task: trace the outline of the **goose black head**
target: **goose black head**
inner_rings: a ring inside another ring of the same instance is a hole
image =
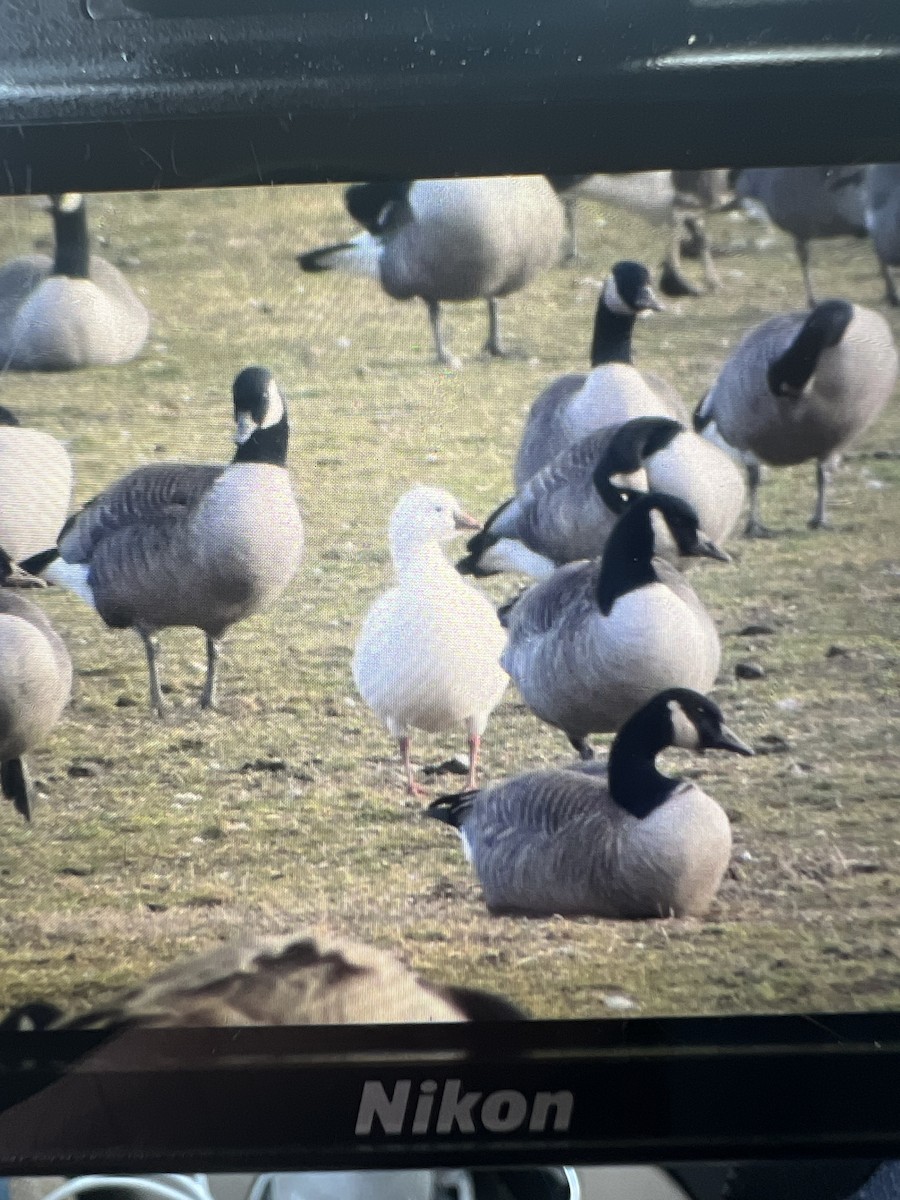
[[[345,190],[344,197],[345,208],[350,216],[372,234],[382,233],[391,227],[395,213],[406,204],[413,181],[408,180],[394,181],[377,181],[351,185]]]
[[[712,558],[724,562],[731,562],[730,556],[719,548],[700,528],[698,515],[695,510],[687,501],[667,493],[649,493],[650,503],[646,504],[656,541],[663,532],[653,514],[658,513],[674,541],[679,554],[683,556]]]
[[[0,426],[18,427],[21,424],[18,418],[11,410],[4,406],[0,405]]]
[[[601,612],[607,617],[618,599],[640,588],[658,582],[655,558],[670,552],[673,540],[679,556],[708,557],[730,562],[730,557],[700,530],[697,512],[685,501],[668,493],[651,492],[633,496],[611,532],[604,550],[596,586],[596,599]]]
[[[284,399],[271,372],[264,367],[252,366],[243,369],[236,377],[233,384],[236,453],[234,461],[258,461],[283,465],[286,460],[288,428]]]
[[[675,687],[659,692],[626,721],[613,741],[608,764],[610,794],[617,803],[640,819],[647,816],[668,799],[681,782],[659,772],[655,765],[656,755],[668,747],[678,747],[702,753],[707,749],[719,749],[750,756],[755,752],[724,725],[721,711],[713,701],[690,689]]]
[[[794,398],[799,397],[815,371],[820,357],[824,351],[837,345],[842,338],[853,316],[852,304],[842,300],[829,300],[816,305],[809,314],[792,343],[784,353],[771,364],[767,373],[768,385],[773,395]]]
[[[724,724],[722,712],[714,701],[690,689],[682,688],[672,688],[658,694],[650,703],[662,719],[668,721],[668,732],[666,744],[702,753],[708,749],[720,749],[751,757],[755,752]]]
[[[661,310],[663,306],[652,290],[649,270],[642,264],[631,261],[621,261],[613,267],[602,288],[596,311],[591,350],[591,362],[594,367],[616,362],[631,363],[631,339],[634,322],[638,316],[652,310]]]
[[[603,287],[603,301],[608,308],[619,315],[635,315],[649,311],[662,311],[664,307],[652,288],[650,272],[646,266],[636,261],[624,260],[614,265]]]

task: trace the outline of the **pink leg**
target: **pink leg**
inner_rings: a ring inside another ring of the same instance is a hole
[[[399,738],[399,743],[403,764],[405,770],[407,781],[407,791],[409,795],[418,796],[426,795],[425,789],[420,786],[414,779],[410,753],[411,738],[407,735]]]
[[[477,770],[481,738],[479,734],[475,732],[470,732],[468,740],[470,761],[468,778],[467,779],[467,790],[473,790],[477,788]]]

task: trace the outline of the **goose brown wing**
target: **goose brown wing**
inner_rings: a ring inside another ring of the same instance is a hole
[[[60,553],[65,560],[72,563],[89,563],[94,550],[106,537],[129,527],[143,525],[166,525],[174,518],[184,515],[197,503],[224,471],[224,466],[217,464],[204,465],[162,463],[138,468],[119,480],[86,504],[82,510],[71,518],[64,529],[59,544]]]

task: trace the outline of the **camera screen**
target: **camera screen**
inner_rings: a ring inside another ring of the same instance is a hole
[[[482,1014],[586,1018],[883,1010],[900,1008],[897,926],[900,409],[896,397],[900,170],[844,166],[742,171],[448,180],[14,198],[0,200],[0,484],[3,848],[0,852],[0,1010],[23,1022],[274,1023],[446,1020]]]

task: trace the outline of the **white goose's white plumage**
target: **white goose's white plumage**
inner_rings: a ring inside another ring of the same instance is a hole
[[[466,723],[470,749],[470,782],[474,786],[479,743],[491,712],[501,698],[508,681],[498,661],[507,640],[492,604],[476,589],[463,581],[445,556],[440,544],[464,528],[478,528],[478,524],[462,512],[457,501],[444,490],[418,485],[401,498],[391,517],[389,537],[397,584],[378,599],[367,614],[357,642],[351,668],[360,696],[400,742],[410,792],[417,793],[409,758],[409,739],[412,728],[441,733]]]

